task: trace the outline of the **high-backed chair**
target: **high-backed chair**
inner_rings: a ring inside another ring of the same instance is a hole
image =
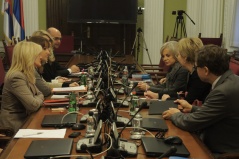
[[[223,34],[221,33],[219,38],[213,38],[205,37],[201,37],[201,35],[203,34],[199,33],[198,37],[201,39],[204,45],[213,44],[217,45],[221,47],[222,45],[223,38]]]
[[[14,130],[10,128],[4,127],[0,127],[0,153],[3,150],[10,140],[14,134]],[[4,66],[3,65],[1,57],[0,60],[0,87],[1,85],[0,90],[0,107],[1,109],[2,99],[2,90],[4,82],[5,74]]]
[[[55,49],[54,50],[56,61],[60,63],[61,65],[65,66],[73,55],[71,52],[74,50],[74,36],[68,35],[63,35],[61,41],[61,46],[60,44],[59,48]]]
[[[8,66],[10,67],[12,59],[13,51],[13,49],[15,45],[7,45],[5,41],[6,40],[2,40],[4,47],[5,51],[5,55],[7,59]]]
[[[230,59],[229,68],[235,73],[233,74],[239,75],[239,61],[238,61],[233,58]]]

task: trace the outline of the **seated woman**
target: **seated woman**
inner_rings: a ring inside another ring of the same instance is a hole
[[[31,113],[35,112],[39,109],[43,102],[44,98],[43,94],[39,91],[35,84],[35,77],[34,73],[35,69],[35,64],[41,65],[41,57],[40,53],[42,50],[41,46],[32,42],[27,42],[23,41],[16,44],[13,51],[12,63],[10,68],[7,73],[4,81],[4,85],[3,89],[1,110],[0,121],[0,126],[8,127],[13,128],[16,133],[24,123],[27,118]]]
[[[79,86],[77,82],[69,83],[64,82],[62,83],[53,83],[47,82],[42,78],[41,74],[41,70],[43,70],[43,66],[48,60],[50,53],[49,48],[50,50],[50,43],[46,38],[39,36],[33,36],[28,40],[41,45],[42,49],[42,52],[40,53],[42,56],[42,65],[38,65],[37,64],[35,73],[36,79],[36,85],[40,91],[45,95],[43,96],[47,96],[51,95],[52,91],[52,88],[65,87],[69,87]]]
[[[191,104],[195,102],[195,101],[199,101],[203,102],[208,94],[209,94],[211,87],[211,85],[207,83],[201,81],[199,77],[195,68],[195,52],[199,49],[203,47],[203,45],[202,41],[198,38],[182,38],[178,43],[178,53],[177,58],[180,64],[184,67],[189,71],[188,76],[186,92],[182,90],[180,93],[184,94],[184,98]],[[144,94],[150,98],[156,98],[152,95],[147,93]],[[171,96],[167,94],[161,98],[166,99],[170,97]]]
[[[39,31],[35,31],[32,35],[32,37],[35,36],[41,36],[47,39],[50,43],[49,52],[50,50],[50,55],[48,61],[48,63],[46,63],[45,62],[44,67],[42,67],[40,71],[43,76],[45,70],[46,74],[53,72],[55,72],[51,74],[54,74],[51,78],[47,78],[51,76],[46,76],[45,76],[44,80],[48,81],[46,82],[51,82],[52,79],[56,79],[54,78],[57,76],[57,80],[61,83],[69,81],[69,79],[68,78],[59,76],[58,74],[55,69],[58,69],[63,71],[59,71],[66,75],[68,75],[68,73],[65,73],[64,72],[69,72],[66,69],[61,66],[60,66],[58,62],[56,62],[55,56],[53,52],[53,48],[54,42],[53,44],[54,39],[52,37],[47,31],[43,30],[37,30]],[[51,66],[52,64],[52,68],[54,65],[54,70],[50,70],[50,72],[48,68],[50,64]],[[46,67],[47,69],[44,68]],[[55,74],[57,74],[56,76]]]
[[[148,94],[153,94],[156,96],[153,98],[159,98],[160,100],[163,95],[164,94],[168,94],[172,97],[177,97],[177,92],[181,91],[182,90],[186,90],[187,77],[188,71],[184,68],[181,65],[177,60],[176,55],[178,52],[178,42],[174,41],[169,41],[164,44],[161,48],[160,52],[161,54],[161,58],[162,58],[165,65],[170,67],[169,71],[166,76],[166,77],[160,80],[160,84],[155,86],[153,85],[147,85],[146,83],[140,82],[137,87],[141,89],[142,90],[147,90]]]

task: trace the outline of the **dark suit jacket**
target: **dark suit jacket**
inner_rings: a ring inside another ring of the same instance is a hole
[[[235,75],[229,70],[224,73],[216,84],[215,87],[209,94],[206,98],[204,104],[200,107],[194,106],[191,113],[184,114],[180,112],[172,115],[171,120],[176,126],[189,131],[202,131],[202,139],[211,151],[217,153],[235,152],[239,152],[239,99],[238,101],[239,93],[239,77]]]
[[[50,63],[52,64],[48,63],[44,64],[44,69],[42,75],[45,81],[46,80],[47,82],[51,82],[51,80],[56,78],[57,76],[61,76],[65,77],[65,76],[69,75],[70,72],[67,69],[67,68],[61,66],[58,62],[54,61],[55,62]]]
[[[29,114],[30,114],[38,110],[43,103],[44,97],[42,93],[38,90],[36,86],[28,82],[25,75],[21,72],[15,72],[15,73],[10,76],[10,77],[5,79],[5,80],[2,97],[2,102],[0,120],[0,126],[8,127],[12,128],[16,131],[20,128],[27,118]]]
[[[209,93],[211,88],[211,84],[207,83],[201,81],[198,75],[196,70],[194,70],[192,74],[189,73],[187,85],[187,94],[185,98],[185,100],[186,100],[191,104],[196,100],[198,100],[204,102],[205,99]]]
[[[184,68],[178,63],[175,63],[172,68],[171,67],[168,73],[167,72],[166,79],[167,77],[166,83],[165,83],[161,85],[154,86],[150,86],[149,90],[153,92],[157,92],[159,94],[159,98],[161,98],[163,94],[167,94],[171,96],[169,97],[175,97],[177,96],[177,92],[181,91],[185,91],[186,90],[187,78],[188,71]]]

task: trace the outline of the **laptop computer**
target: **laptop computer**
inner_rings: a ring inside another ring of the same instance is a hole
[[[76,123],[77,121],[77,114],[68,114],[64,116],[64,114],[59,114],[55,115],[45,115],[42,121],[41,126],[44,127],[57,127],[62,125],[63,124],[67,124],[72,125]]]
[[[148,114],[151,115],[162,115],[162,113],[170,108],[176,108],[178,107],[177,104],[175,104],[173,100],[169,100],[167,101],[156,101],[152,102],[149,106],[149,109]]]
[[[73,141],[73,139],[56,139],[50,140],[33,140],[27,150],[24,156],[25,159],[40,159],[47,158],[55,156],[70,155],[71,153]]]
[[[142,137],[141,139],[146,155],[146,156],[151,157],[157,157],[161,155],[167,151],[169,150],[172,145],[171,144],[165,144],[163,140],[164,139],[159,139],[152,137]],[[190,153],[187,149],[184,144],[180,144],[182,145],[173,145],[174,146],[178,149],[177,150],[175,154],[172,155],[176,156],[187,157],[191,154]]]
[[[152,131],[159,131],[159,130],[163,132],[164,132],[168,131],[168,127],[164,119],[154,118],[143,118],[142,121],[142,128]]]

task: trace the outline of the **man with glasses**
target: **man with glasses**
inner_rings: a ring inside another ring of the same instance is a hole
[[[65,77],[72,73],[75,73],[80,72],[80,68],[78,66],[74,65],[73,65],[69,68],[62,67],[58,62],[54,61],[55,62],[45,64],[44,66],[44,70],[42,75],[46,81],[50,82],[53,79],[60,77]],[[46,31],[52,36],[53,40],[53,49],[55,48],[59,48],[59,47],[61,44],[61,40],[62,38],[61,33],[58,29],[51,27]],[[65,78],[61,78],[66,80],[68,80]]]
[[[197,52],[197,57],[195,65],[199,76],[202,81],[212,84],[212,88],[211,91],[206,98],[205,101],[201,107],[197,107],[190,104],[184,100],[177,100],[179,109],[171,108],[163,113],[163,118],[169,119],[178,127],[185,130],[192,132],[199,132],[202,140],[213,153],[217,158],[220,154],[229,153],[234,153],[239,152],[239,102],[238,98],[239,90],[239,77],[233,74],[233,73],[229,68],[229,58],[225,50],[215,45],[206,45]]]

